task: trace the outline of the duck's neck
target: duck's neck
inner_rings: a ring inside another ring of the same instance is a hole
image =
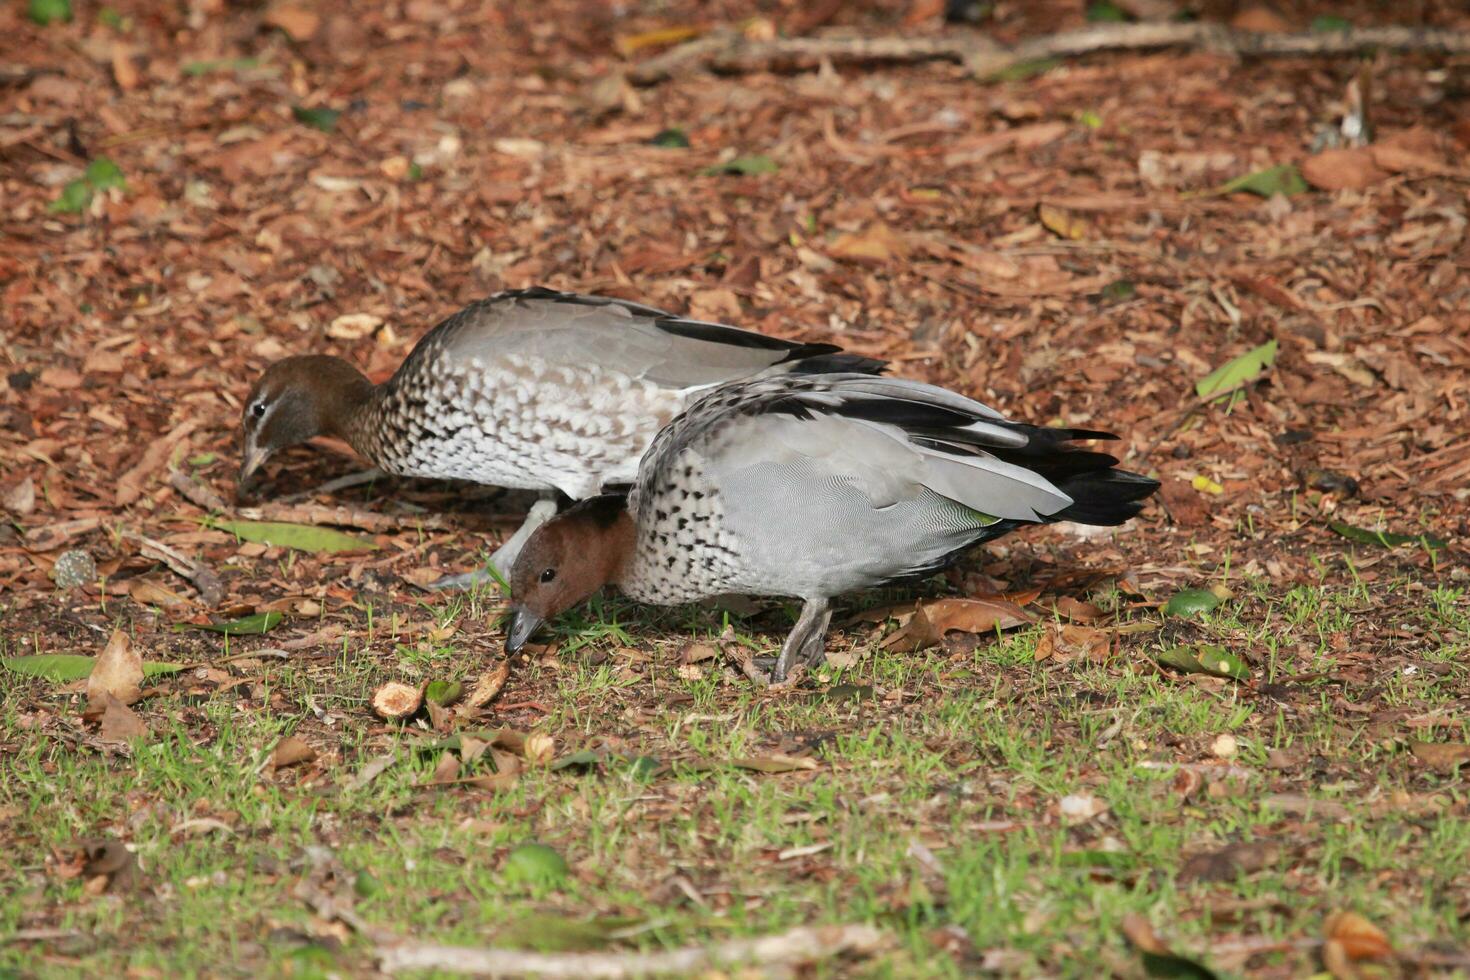
[[[321,430],[324,434],[343,439],[364,455],[372,457],[375,444],[373,419],[378,402],[379,388],[353,366],[344,360],[332,358],[321,363],[318,410]]]

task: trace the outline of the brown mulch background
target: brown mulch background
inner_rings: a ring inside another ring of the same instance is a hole
[[[283,582],[262,548],[197,525],[203,510],[167,479],[180,466],[231,500],[239,400],[262,365],[288,352],[335,351],[383,378],[432,323],[472,298],[533,283],[607,293],[894,359],[898,373],[956,387],[1019,417],[1116,430],[1129,465],[1163,477],[1161,501],[1121,540],[1133,563],[1177,566],[1180,549],[1230,551],[1238,568],[1290,583],[1311,551],[1341,552],[1324,519],[1462,538],[1470,473],[1470,269],[1465,235],[1470,66],[1426,57],[1381,57],[1374,70],[1372,116],[1400,163],[1360,189],[1264,200],[1250,195],[1191,196],[1250,170],[1308,158],[1318,133],[1335,127],[1356,60],[1245,61],[1199,53],[1097,56],[1029,80],[982,86],[945,63],[679,80],[640,90],[620,81],[619,41],[670,25],[731,23],[756,14],[751,33],[838,27],[919,35],[950,30],[920,5],[670,4],[648,13],[596,3],[468,4],[421,1],[334,13],[287,7],[117,5],[121,26],[106,26],[86,4],[69,27],[37,28],[15,3],[0,9],[8,50],[0,133],[5,341],[0,386],[0,498],[13,519],[0,530],[0,584],[10,616],[28,622],[58,607],[47,571],[62,547],[89,548],[119,599],[144,575],[181,587],[113,527],[133,528],[222,570],[235,607],[365,570],[297,562]],[[1194,411],[1192,383],[1225,360],[1273,337],[1281,342],[1279,368],[1235,405]],[[387,534],[369,572],[466,564],[479,539],[452,531]],[[1083,24],[1081,4],[1000,4],[986,31],[1003,40]],[[48,212],[48,204],[98,155],[118,163],[128,190],[99,194],[83,215]],[[302,491],[349,469],[338,455],[296,451],[274,489]],[[462,495],[430,486],[381,486],[320,501],[366,500],[381,511],[406,498],[439,510]],[[702,174],[711,164],[758,153],[774,160],[775,174]],[[293,106],[340,110],[335,132],[323,133],[293,118]],[[1451,4],[1402,11],[1439,26],[1470,26]],[[1377,4],[1331,5],[1362,24],[1382,19]],[[658,132],[684,129],[689,149],[649,145]],[[1040,204],[1061,210],[1065,239],[1038,219]],[[1314,12],[1305,4],[1282,18],[1300,28]],[[97,618],[94,594],[70,614]]]

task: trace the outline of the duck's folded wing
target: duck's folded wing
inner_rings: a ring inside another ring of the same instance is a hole
[[[875,511],[923,499],[936,510],[935,523],[952,523],[962,511],[969,514],[978,528],[1001,518],[1035,523],[1069,506],[1073,499],[1036,471],[969,447],[959,452],[924,440],[898,425],[827,411],[800,413],[778,412],[747,418],[727,429],[715,446],[714,466],[724,481],[736,481],[745,488],[767,487],[776,507],[812,509],[814,519],[844,519],[827,508],[840,499],[843,507],[866,506]],[[861,499],[847,492],[860,490]]]
[[[842,353],[836,345],[799,343],[725,325],[684,319],[649,306],[618,299],[559,292],[538,287],[502,293],[470,305],[435,328],[439,348],[457,358],[522,356],[555,365],[592,366],[673,389],[694,389],[751,377],[781,365],[809,364],[808,370],[873,370],[881,363]]]

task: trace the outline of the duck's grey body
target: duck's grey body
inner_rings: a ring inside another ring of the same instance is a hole
[[[833,345],[791,342],[722,325],[685,320],[639,303],[535,289],[506,292],[472,304],[436,326],[418,345],[354,423],[354,445],[386,471],[403,475],[461,479],[506,487],[559,491],[574,499],[595,495],[605,486],[631,483],[641,456],[657,432],[696,395],[720,383],[793,370],[876,369],[880,362],[839,354]]]
[[[1040,428],[1008,421],[993,409],[948,391],[911,381],[850,374],[770,378],[726,386],[696,400],[658,436],[643,460],[628,506],[637,529],[633,555],[620,578],[621,589],[637,600],[667,605],[722,593],[791,596],[807,599],[807,609],[782,654],[778,678],[798,655],[810,656],[825,627],[829,597],[940,569],[972,545],[1025,524],[1067,519],[1100,524],[1122,524],[1157,485],[1153,480],[1113,469],[1114,457],[1064,445],[1067,439],[1105,437],[1102,433]]]

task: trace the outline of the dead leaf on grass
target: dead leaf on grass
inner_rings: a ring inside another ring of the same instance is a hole
[[[1121,928],[1128,941],[1139,952],[1146,973],[1151,976],[1179,978],[1179,980],[1215,980],[1214,972],[1192,960],[1174,953],[1159,937],[1147,919],[1136,913],[1130,913],[1124,917]]]
[[[954,632],[978,634],[1025,625],[1035,621],[1034,617],[1016,604],[1003,600],[952,598],[943,598],[927,602],[920,602],[906,625],[882,641],[881,648],[901,652],[914,652],[942,644],[945,633]]]
[[[104,841],[89,841],[82,843],[85,862],[80,873],[85,880],[84,889],[88,894],[121,893],[136,887],[138,867],[136,855],[120,841],[108,840]]]
[[[1110,653],[1113,635],[1111,631],[1077,625],[1052,623],[1047,625],[1046,631],[1037,642],[1034,655],[1036,662],[1049,660],[1057,664],[1064,664],[1079,659],[1085,659],[1091,662],[1104,662]]]
[[[121,630],[114,630],[88,677],[87,694],[89,705],[100,702],[102,695],[109,694],[125,706],[139,700],[144,674],[141,654],[134,649],[127,634]]]
[[[731,760],[731,764],[739,768],[770,774],[782,773],[803,770],[814,770],[819,768],[817,761],[809,757],[795,757],[778,753],[760,757],[744,757]]]
[[[300,737],[292,735],[285,738],[278,742],[272,752],[271,761],[272,768],[276,770],[315,760],[317,756],[316,751]]]
[[[474,687],[466,698],[465,703],[469,709],[480,709],[491,701],[501,692],[508,678],[509,660],[502,659],[492,668],[481,674]]]
[[[1416,758],[1438,772],[1445,775],[1454,775],[1461,766],[1470,763],[1470,744],[1458,743],[1432,743],[1415,741],[1410,744],[1411,751]]]
[[[1280,846],[1270,841],[1234,843],[1218,850],[1194,855],[1185,862],[1177,876],[1181,884],[1196,881],[1210,882],[1233,881],[1240,875],[1250,874],[1272,866],[1278,861],[1282,853]]]
[[[100,709],[100,739],[105,742],[126,742],[132,739],[146,737],[149,731],[145,722],[130,708],[108,692],[103,691],[95,703]]]
[[[1331,914],[1324,923],[1324,938],[1330,943],[1338,943],[1349,960],[1384,959],[1393,956],[1393,948],[1385,932],[1360,914],[1352,911],[1341,911]]]

